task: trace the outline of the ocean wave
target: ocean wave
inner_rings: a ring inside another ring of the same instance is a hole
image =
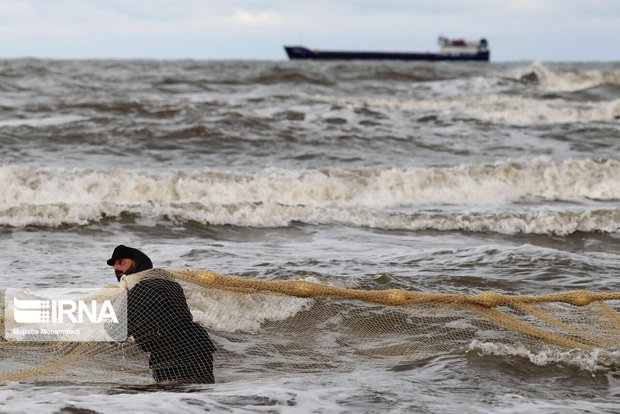
[[[367,207],[382,208],[443,203],[450,204],[496,205],[536,197],[552,200],[577,200],[581,199],[620,200],[620,160],[612,159],[595,160],[591,159],[555,161],[544,156],[530,160],[466,165],[449,168],[386,168],[291,170],[271,168],[255,172],[228,172],[203,170],[187,171],[174,171],[156,174],[117,170],[107,170],[44,168],[38,169],[10,165],[0,166],[0,180],[3,184],[3,190],[0,194],[0,209],[23,205],[63,204],[68,206],[98,203],[112,203],[122,205],[180,203],[214,203],[220,205],[243,203],[273,203],[319,207]]]
[[[603,370],[616,369],[620,367],[620,349],[614,349],[609,350],[601,349],[597,349],[590,351],[573,349],[575,350],[546,349],[535,351],[529,349],[523,345],[518,345],[484,342],[475,339],[469,346],[468,352],[477,352],[483,355],[506,356],[515,356],[525,358],[535,365],[542,366],[561,364],[592,372]]]
[[[176,171],[154,174],[129,171],[49,168],[39,169],[9,165],[0,167],[0,179],[4,187],[0,197],[0,225],[15,227],[38,225],[44,226],[83,225],[125,215],[203,224],[269,227],[286,226],[296,221],[312,224],[334,222],[349,225],[381,228],[418,230],[422,229],[566,234],[578,231],[618,232],[619,210],[599,204],[620,200],[620,160],[568,160],[559,162],[543,157],[527,161],[468,165],[450,168],[405,169],[389,168],[298,170],[268,169],[254,172]],[[550,201],[579,203],[580,207],[568,212],[565,207],[539,210]],[[584,211],[583,203],[600,205]]]
[[[462,110],[464,114],[483,121],[495,123],[504,123],[517,125],[588,122],[605,121],[612,121],[620,117],[620,99],[598,102],[574,102],[561,99],[543,100],[538,99],[498,96],[490,96],[486,97],[471,97],[464,100]]]
[[[607,84],[614,85],[620,85],[620,71],[586,70],[587,71],[551,69],[539,62],[534,62],[528,67],[521,71],[517,76],[518,79],[526,80],[540,83],[541,87],[548,91],[559,92],[573,92],[587,89]]]
[[[423,231],[427,230],[514,234],[547,234],[566,235],[578,232],[597,232],[612,233],[620,231],[620,209],[602,209],[583,211],[560,211],[529,213],[440,213],[424,212],[400,213],[379,211],[367,208],[333,208],[302,206],[292,206],[273,203],[240,203],[228,205],[200,204],[196,203],[161,205],[120,205],[112,203],[77,205],[56,204],[50,205],[24,205],[0,211],[0,225],[11,227],[37,226],[54,227],[65,225],[86,225],[112,218],[131,216],[160,221],[170,221],[177,224],[197,223],[203,225],[231,225],[245,227],[286,227],[296,222],[314,225],[331,224],[392,230]]]
[[[577,102],[561,99],[552,99],[544,100],[511,96],[494,95],[480,96],[461,96],[442,98],[409,100],[378,98],[342,98],[323,95],[316,95],[298,94],[303,98],[338,105],[348,105],[423,112],[437,112],[454,117],[467,117],[486,122],[519,125],[537,125],[541,124],[612,121],[620,117],[620,99],[597,102]]]

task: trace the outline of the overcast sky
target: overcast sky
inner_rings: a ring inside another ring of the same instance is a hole
[[[438,51],[437,37],[441,35],[474,39],[485,37],[489,40],[493,61],[519,60],[620,61],[620,0],[309,0],[4,0],[0,0],[0,57],[81,58],[167,58],[282,60],[286,58],[282,45],[303,43],[311,48],[422,51]]]

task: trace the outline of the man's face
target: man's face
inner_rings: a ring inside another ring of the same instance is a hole
[[[136,267],[135,266],[135,260],[127,258],[123,258],[121,259],[117,259],[114,264],[113,268],[115,272],[117,278],[120,282],[121,276],[130,274],[135,272]]]

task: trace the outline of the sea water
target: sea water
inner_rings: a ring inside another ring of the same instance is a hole
[[[316,278],[349,287],[400,288],[416,292],[473,294],[490,290],[507,294],[539,294],[581,289],[605,292],[620,290],[620,63],[552,63],[160,61],[59,61],[26,59],[0,61],[0,266],[3,288],[102,287],[116,281],[106,262],[117,243],[141,248],[158,267],[211,270],[231,275],[269,279]],[[273,373],[261,368],[241,374],[215,370],[217,384],[181,386],[116,382],[90,383],[27,381],[0,386],[0,412],[424,412],[620,412],[620,356],[618,350],[533,352],[525,346],[473,341],[467,347],[410,364],[338,371]],[[209,307],[198,302],[195,317],[212,328],[258,327],[269,315],[238,315],[213,320]],[[266,307],[277,315],[278,305]]]

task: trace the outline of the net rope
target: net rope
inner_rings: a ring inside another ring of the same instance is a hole
[[[293,371],[314,372],[329,369],[353,369],[361,365],[406,363],[461,349],[475,341],[524,346],[533,351],[551,348],[588,351],[620,348],[620,292],[601,292],[575,291],[537,295],[504,295],[492,292],[483,292],[475,295],[415,293],[399,289],[377,290],[354,289],[303,280],[265,280],[228,276],[205,270],[182,270],[153,269],[123,277],[117,288],[129,292],[126,301],[117,306],[127,306],[130,337],[126,340],[113,340],[94,342],[68,342],[56,341],[36,342],[0,340],[0,382],[29,380],[143,382],[162,381],[195,382],[231,381],[241,377],[277,375]],[[3,311],[0,317],[0,331],[4,333],[12,315]],[[96,294],[87,299],[102,298]]]

